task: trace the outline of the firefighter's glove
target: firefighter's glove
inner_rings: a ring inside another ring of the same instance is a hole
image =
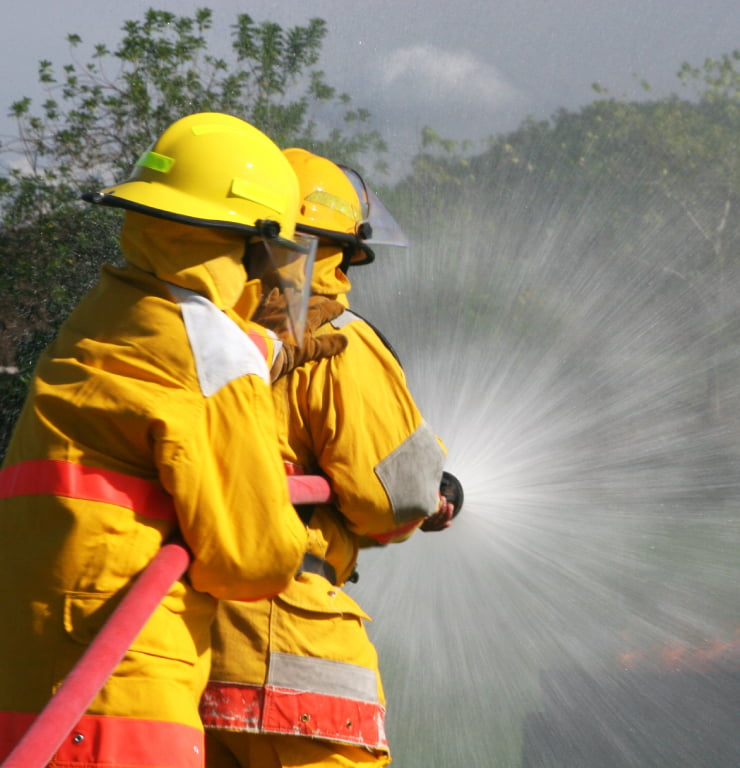
[[[440,531],[449,527],[462,508],[464,499],[464,494],[462,485],[458,478],[444,470],[439,488],[437,512],[426,518],[420,527],[422,531],[429,532]]]
[[[263,300],[251,320],[274,332],[281,340],[285,340],[289,333],[289,318],[286,298],[277,288],[273,288]],[[312,332],[327,322],[332,320],[341,315],[345,308],[341,303],[320,295],[309,296],[306,320],[306,330]]]
[[[279,378],[305,363],[331,357],[343,351],[348,343],[347,337],[341,334],[331,333],[315,337],[307,330],[300,346],[285,340],[271,368],[271,380],[274,382]]]
[[[336,301],[320,296],[309,297],[305,329],[301,345],[296,345],[289,331],[287,304],[284,296],[275,288],[265,298],[252,319],[275,333],[283,343],[271,369],[271,378],[273,382],[304,363],[334,356],[346,348],[348,340],[343,334],[331,333],[314,336],[314,331],[327,322],[339,316],[344,310],[343,305]]]
[[[454,504],[447,499],[441,494],[439,494],[437,511],[433,514],[427,517],[421,525],[420,529],[425,532],[435,532],[444,530],[450,526],[455,515],[455,509]]]

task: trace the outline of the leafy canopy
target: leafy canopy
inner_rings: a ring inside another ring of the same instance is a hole
[[[76,58],[83,41],[77,33],[68,35],[73,61],[59,69],[46,59],[39,64],[39,78],[47,94],[39,113],[32,112],[32,99],[22,97],[10,109],[18,124],[18,140],[10,148],[22,154],[24,162],[0,181],[0,203],[4,205],[5,223],[29,220],[65,201],[77,198],[80,186],[108,183],[126,174],[138,157],[167,126],[184,115],[202,111],[216,111],[237,115],[266,132],[279,146],[301,146],[344,163],[359,165],[361,157],[371,157],[382,170],[385,145],[379,133],[369,128],[369,111],[353,107],[351,97],[327,84],[323,71],[316,68],[327,31],[326,22],[318,17],[288,29],[268,20],[257,24],[247,13],[238,14],[231,27],[230,53],[221,57],[213,52],[225,43],[214,36],[212,11],[203,7],[190,16],[149,9],[143,19],[124,22],[122,39],[114,51],[99,43],[87,63]]]

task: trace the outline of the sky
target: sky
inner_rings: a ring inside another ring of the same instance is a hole
[[[253,0],[30,0],[10,6],[10,0],[1,0],[6,7],[0,41],[0,141],[15,133],[15,124],[6,116],[13,101],[28,95],[40,105],[42,94],[37,83],[38,62],[45,58],[60,66],[71,60],[65,38],[72,31],[83,37],[83,62],[97,42],[115,46],[125,20],[140,19],[149,7],[186,14],[202,6],[214,10],[215,24],[226,36],[238,13],[248,12],[256,22],[268,20],[292,27],[314,17],[323,18],[329,26],[319,66],[332,86],[349,93],[355,106],[368,108],[400,164],[417,153],[421,129],[428,125],[444,138],[482,142],[490,135],[515,129],[525,117],[548,118],[559,108],[576,109],[594,100],[593,83],[597,81],[617,97],[645,98],[640,81],[648,81],[656,98],[680,90],[677,72],[684,61],[697,65],[740,47],[740,6],[736,0],[397,0]]]

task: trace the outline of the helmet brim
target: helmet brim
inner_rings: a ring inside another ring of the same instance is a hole
[[[131,181],[109,190],[91,193],[84,193],[81,197],[85,202],[128,210],[158,218],[174,221],[193,226],[217,229],[242,233],[247,237],[262,236],[262,230],[257,226],[246,225],[238,221],[224,220],[221,209],[210,210],[207,205],[199,204],[199,209],[205,214],[211,213],[218,214],[213,218],[202,216],[191,216],[176,212],[185,195],[160,185],[153,195],[151,191],[151,183]],[[295,251],[304,252],[304,247],[289,239],[277,236],[269,238],[272,242]],[[134,200],[129,197],[115,194],[125,187],[127,192],[135,191],[138,199]],[[147,199],[156,204],[148,205]],[[191,205],[193,201],[187,200]]]
[[[375,259],[374,251],[360,238],[353,234],[338,232],[334,231],[302,224],[296,224],[296,231],[319,237],[337,244],[343,248],[349,247],[353,249],[354,253],[350,262],[352,266],[357,266],[372,263]]]

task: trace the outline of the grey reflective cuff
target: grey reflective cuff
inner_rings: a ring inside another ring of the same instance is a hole
[[[301,691],[374,703],[379,701],[377,678],[375,670],[357,665],[328,659],[271,651],[269,655],[269,667],[267,685],[292,691]]]
[[[396,524],[400,525],[416,519],[434,514],[438,506],[438,492],[445,460],[445,454],[427,422],[422,422],[418,429],[376,467],[375,472],[382,484],[390,500]]]

